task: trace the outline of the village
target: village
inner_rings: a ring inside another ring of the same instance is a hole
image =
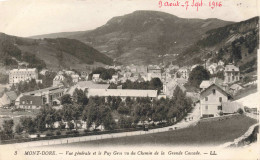
[[[212,63],[198,64],[191,66],[179,66],[171,63],[167,65],[163,64],[143,66],[131,65],[126,66],[122,65],[115,65],[95,68],[91,71],[61,70],[56,72],[45,69],[39,71],[35,68],[21,68],[9,70],[9,83],[0,99],[1,113],[8,113],[5,115],[1,115],[3,119],[7,118],[15,119],[11,124],[15,129],[11,132],[13,136],[6,136],[6,139],[36,138],[56,135],[57,136],[64,134],[69,135],[79,134],[80,130],[86,132],[112,130],[116,128],[124,129],[136,126],[142,127],[158,125],[165,126],[173,125],[184,119],[186,120],[204,119],[247,112],[256,115],[260,113],[257,110],[257,106],[247,106],[241,102],[235,101],[239,98],[256,87],[256,77],[248,81],[241,75],[238,67],[231,63],[226,64],[220,60],[218,63]],[[186,116],[195,109],[200,112],[195,116]],[[66,131],[63,132],[59,131],[62,129]],[[5,123],[1,120],[2,125]]]

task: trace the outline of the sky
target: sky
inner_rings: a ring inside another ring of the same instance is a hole
[[[94,29],[105,24],[110,19],[116,16],[120,16],[131,13],[137,10],[153,10],[165,12],[175,15],[182,18],[198,18],[203,19],[212,18],[216,18],[229,21],[236,21],[236,22],[248,19],[255,16],[259,15],[259,11],[257,9],[257,5],[259,8],[259,0],[190,0],[189,5],[193,1],[204,2],[202,3],[208,6],[199,7],[198,12],[195,7],[191,7],[186,10],[186,9],[180,6],[178,7],[164,7],[166,6],[159,7],[159,0],[0,0],[0,32],[12,35],[24,37],[58,32],[81,31]],[[222,6],[211,9],[208,5],[211,1],[221,2]],[[176,2],[177,0],[161,0],[163,3],[168,2]],[[188,0],[178,0],[181,4]]]

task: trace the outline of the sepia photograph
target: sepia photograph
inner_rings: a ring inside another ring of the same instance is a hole
[[[259,16],[260,2],[255,0],[90,0],[0,0],[0,160],[67,159],[182,159],[250,159],[255,160],[260,159],[259,111],[260,95],[258,91],[259,59]]]

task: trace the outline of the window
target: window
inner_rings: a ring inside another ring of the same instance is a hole
[[[214,89],[212,91],[214,96],[216,94],[216,90]]]
[[[222,102],[222,97],[219,97],[219,102]]]
[[[218,106],[218,110],[222,110],[222,106]]]
[[[206,104],[205,109],[208,110],[208,106]]]
[[[205,97],[205,101],[208,101],[208,97]]]

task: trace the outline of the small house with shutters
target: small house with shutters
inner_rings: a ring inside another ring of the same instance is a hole
[[[200,96],[200,103],[201,117],[205,118],[208,117],[214,117],[219,116],[220,112],[224,112],[222,110],[222,104],[225,102],[229,102],[232,98],[230,94],[229,94],[225,91],[219,86],[213,83],[207,88],[201,91]]]
[[[20,103],[17,107],[17,108],[28,109],[40,109],[43,105],[43,101],[41,96],[40,96],[25,95],[20,98]]]

